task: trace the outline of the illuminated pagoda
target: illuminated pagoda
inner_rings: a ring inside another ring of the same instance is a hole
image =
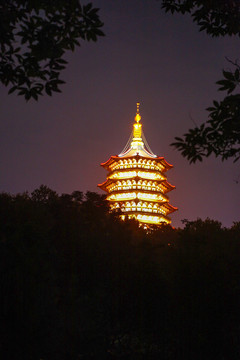
[[[139,103],[137,103],[137,110],[132,132],[128,142],[122,152],[118,155],[109,157],[109,160],[101,164],[108,172],[107,179],[104,183],[97,185],[103,190],[107,192],[107,199],[110,203],[110,207],[111,211],[118,210],[123,220],[126,216],[129,218],[134,218],[144,225],[150,224],[161,225],[162,223],[171,224],[171,219],[167,216],[178,209],[169,204],[169,199],[166,193],[176,188],[168,182],[166,178],[165,172],[173,167],[163,157],[159,157],[153,153],[148,145],[143,133],[142,126],[140,122],[141,118],[139,111]]]

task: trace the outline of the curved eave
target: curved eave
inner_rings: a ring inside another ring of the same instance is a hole
[[[167,169],[169,169],[173,168],[173,165],[167,162],[164,157],[159,157],[156,159],[160,159],[158,160],[161,161],[162,165],[163,163],[164,165]]]
[[[109,166],[115,161],[119,159],[118,155],[113,156],[115,155],[111,156],[106,162],[102,163],[101,162],[101,166],[108,170]]]
[[[169,203],[164,203],[163,206],[168,212],[168,214],[172,213],[178,210],[178,208],[173,206]]]
[[[98,184],[98,187],[107,192],[108,192],[107,187],[113,183],[119,181],[126,181],[123,179],[112,179],[106,178],[108,179],[103,182],[104,183]],[[164,194],[176,188],[172,185],[166,180],[149,180],[154,182],[160,184],[165,187],[165,191]],[[140,188],[139,190],[141,190]],[[125,189],[124,191],[126,191]]]
[[[166,189],[166,193],[175,189],[176,187],[168,182],[169,181],[164,181],[163,183],[163,187],[164,185]]]
[[[107,161],[103,163],[101,163],[101,166],[105,168],[107,170],[109,170],[110,165],[114,162],[118,162],[123,159],[130,159],[134,158],[137,160],[141,159],[146,160],[151,160],[155,161],[163,166],[164,166],[163,172],[173,168],[173,165],[169,164],[165,159],[164,157],[160,157],[158,156],[154,157],[150,157],[138,155],[127,156],[121,157],[117,155],[112,155]]]
[[[107,184],[109,180],[107,179],[106,181],[101,184],[98,184],[97,186],[102,189],[102,190],[107,192],[106,187],[108,184]]]

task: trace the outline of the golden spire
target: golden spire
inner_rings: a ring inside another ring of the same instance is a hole
[[[135,118],[136,123],[133,124],[133,140],[131,144],[131,147],[135,149],[136,149],[140,146],[141,147],[143,147],[142,136],[141,138],[142,134],[141,127],[142,129],[142,124],[139,123],[141,119],[141,117],[139,111],[139,107],[140,103],[138,101],[137,106],[137,110]]]
[[[141,119],[140,112],[139,114],[139,109],[140,103],[138,102],[136,103],[137,107],[137,112],[136,113],[135,120],[138,124]]]

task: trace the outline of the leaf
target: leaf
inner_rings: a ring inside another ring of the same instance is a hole
[[[31,97],[31,96],[30,92],[25,92],[25,93],[24,97],[25,95],[25,100],[28,101]]]
[[[236,69],[234,75],[235,79],[238,81],[239,81],[240,75],[239,69]]]
[[[32,92],[31,95],[36,101],[38,100],[38,96],[36,92]]]
[[[46,83],[45,88],[46,93],[50,96],[52,96],[52,93],[49,83]]]
[[[234,80],[234,74],[233,76],[232,72],[228,72],[223,70],[223,74],[226,79],[230,80]]]
[[[10,94],[14,92],[17,88],[17,86],[13,86],[8,92],[8,94]]]
[[[61,59],[57,59],[56,61],[61,64],[67,64],[69,63],[65,60],[60,58]]]

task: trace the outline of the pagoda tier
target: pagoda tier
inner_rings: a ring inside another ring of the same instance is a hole
[[[107,192],[119,190],[127,190],[131,187],[132,189],[151,190],[162,192],[164,194],[176,188],[165,180],[158,180],[150,181],[142,179],[141,179],[137,177],[134,179],[121,180],[113,179],[108,179],[103,183],[98,185],[101,189]]]
[[[134,189],[151,190],[149,189],[159,191],[165,194],[166,193],[176,188],[174,186],[167,182],[167,180],[153,180],[142,179],[138,177],[134,178],[136,179],[126,179],[122,180],[114,179],[109,179],[109,178],[103,183],[98,185],[101,189],[107,192],[118,190],[128,190],[130,186]]]
[[[168,183],[165,172],[173,167],[164,158],[154,155],[149,147],[143,134],[142,127],[140,123],[141,117],[139,113],[139,102],[138,104],[133,131],[127,144],[122,153],[118,155],[110,157],[106,162],[100,165],[108,171],[107,180],[98,186],[103,190],[107,192],[107,200],[109,201],[111,211],[118,211],[121,217],[135,218],[142,224],[153,224],[172,223],[168,215],[178,209],[169,204],[169,197],[165,194],[176,187]]]
[[[167,163],[165,159],[162,157],[157,157],[152,160],[152,159],[148,157],[140,156],[139,154],[133,157],[127,157],[121,158],[118,156],[111,156],[107,162],[101,164],[106,170],[110,171],[118,169],[135,168],[139,168],[150,169],[159,170],[163,172],[168,170],[172,168],[173,167],[171,164]]]

